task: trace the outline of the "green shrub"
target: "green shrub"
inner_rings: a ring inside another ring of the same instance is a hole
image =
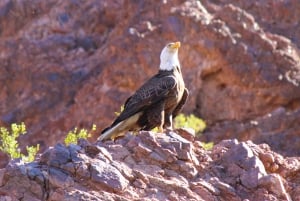
[[[174,119],[174,127],[176,128],[185,127],[194,129],[196,134],[197,135],[199,136],[204,130],[206,127],[206,126],[205,122],[201,119],[192,114],[191,114],[187,116],[181,113]],[[211,150],[213,147],[214,143],[212,142],[207,142],[209,143],[202,142],[203,148],[206,150]]]
[[[206,126],[205,122],[201,119],[192,114],[191,114],[187,116],[182,113],[181,113],[173,120],[173,124],[174,128],[183,128],[181,127],[191,128],[195,130],[196,134],[200,135],[199,134],[206,128]],[[155,128],[151,130],[154,132],[158,132],[158,127]]]
[[[80,129],[79,131],[77,127],[75,128],[71,131],[69,131],[65,139],[64,138],[64,142],[67,146],[71,144],[77,144],[78,140],[81,138],[86,139],[91,136],[91,132],[92,132],[96,131],[96,126],[97,125],[93,124],[91,129],[90,130],[84,129]]]
[[[23,155],[22,156],[22,160],[25,162],[30,162],[34,161],[36,155],[39,150],[40,147],[38,143],[36,146],[29,146],[31,147],[26,146],[27,154],[27,156]]]
[[[11,126],[10,130],[4,127],[0,127],[0,150],[5,153],[12,159],[20,158],[25,162],[29,162],[33,161],[36,155],[39,150],[39,143],[35,146],[29,146],[31,147],[26,146],[27,154],[27,155],[22,154],[20,150],[19,145],[16,139],[22,134],[22,135],[26,134],[26,127],[23,121],[21,124],[14,124],[16,123],[11,124]]]
[[[211,150],[213,148],[214,144],[213,142],[207,142],[209,143],[202,142],[203,148],[206,150]]]
[[[120,110],[119,112],[115,112],[115,115],[118,116],[119,116],[124,109],[124,105],[121,105]]]
[[[201,119],[192,114],[188,115],[187,116],[181,113],[174,119],[174,126],[175,128],[179,128],[183,127],[190,128],[194,129],[196,133],[197,134],[199,135],[206,127],[206,126],[205,122]]]

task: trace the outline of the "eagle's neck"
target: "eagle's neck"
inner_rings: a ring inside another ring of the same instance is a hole
[[[158,72],[160,74],[174,74],[174,72],[177,72],[181,74],[181,70],[180,66],[176,66],[174,67],[170,70],[163,70],[160,68]]]
[[[178,67],[180,68],[180,65],[178,57],[178,53],[176,52],[177,53],[169,54],[164,53],[166,54],[164,54],[162,53],[160,61],[160,70],[167,71],[171,71]]]

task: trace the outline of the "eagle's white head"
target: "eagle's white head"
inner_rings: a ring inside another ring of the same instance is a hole
[[[164,70],[169,71],[173,70],[176,66],[180,67],[180,65],[178,57],[178,50],[181,44],[180,42],[173,42],[168,44],[167,44],[163,49],[160,56],[160,70]]]

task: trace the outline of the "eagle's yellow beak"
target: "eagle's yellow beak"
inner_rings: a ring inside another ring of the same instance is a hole
[[[172,48],[177,49],[181,46],[181,44],[178,40],[178,42],[175,42],[172,46]]]

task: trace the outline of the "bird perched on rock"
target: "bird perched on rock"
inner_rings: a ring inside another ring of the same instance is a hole
[[[159,131],[163,133],[163,129],[172,129],[172,120],[181,110],[187,99],[188,95],[188,91],[185,86],[181,71],[178,55],[178,50],[181,44],[180,42],[173,42],[166,45],[163,49],[160,55],[160,64],[158,73],[156,74],[147,81],[130,97],[126,101],[124,105],[124,109],[111,125],[103,130],[98,139],[102,141],[115,138],[124,135],[125,132],[129,131],[150,130],[156,127],[159,127]]]

